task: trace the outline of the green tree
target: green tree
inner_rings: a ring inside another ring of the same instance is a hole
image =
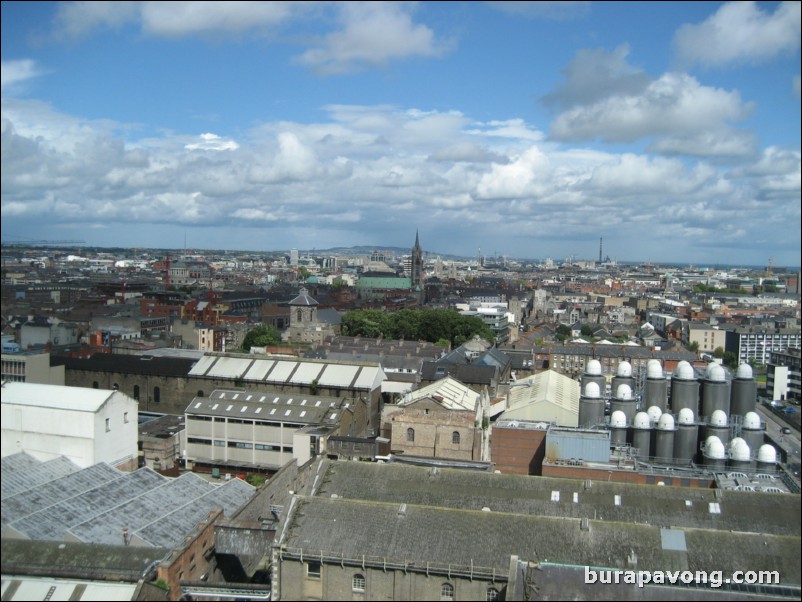
[[[720,347],[715,348],[712,354],[714,358],[720,359],[724,357],[725,353],[725,352],[724,348]]]
[[[689,351],[696,352],[699,350],[699,344],[697,341],[693,341],[686,346]]]
[[[738,364],[738,358],[734,352],[724,352],[722,357],[723,363],[727,366],[731,368],[736,368]]]
[[[259,325],[246,334],[243,341],[242,349],[248,353],[253,346],[258,347],[276,345],[281,342],[281,336],[278,330],[271,326],[265,325]]]
[[[556,330],[556,336],[560,341],[564,341],[571,336],[572,331],[570,327],[564,324],[560,324]]]
[[[589,325],[586,324],[582,326],[581,330],[581,334],[584,336],[591,336],[593,335],[593,331]]]

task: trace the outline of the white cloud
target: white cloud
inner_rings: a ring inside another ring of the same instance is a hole
[[[623,45],[610,52],[599,49],[579,49],[572,60],[563,71],[566,81],[555,90],[542,98],[542,103],[555,110],[564,110],[574,106],[591,104],[612,96],[632,96],[642,94],[650,83],[651,79],[645,72],[628,64],[626,60],[629,54],[629,45]]]
[[[104,27],[117,28],[126,23],[137,19],[141,8],[141,3],[124,1],[77,1],[59,3],[54,25],[56,37],[79,38],[89,34],[94,29]]]
[[[239,146],[235,141],[224,139],[217,135],[210,133],[205,133],[200,135],[200,141],[186,144],[185,148],[189,150],[209,150],[214,151],[235,150],[239,148]]]
[[[483,245],[500,245],[498,251],[526,256],[533,240],[549,240],[562,247],[582,238],[598,240],[599,231],[621,231],[631,249],[661,248],[669,242],[677,248],[698,248],[698,240],[724,235],[736,245],[764,235],[769,229],[788,241],[798,240],[799,152],[769,148],[751,166],[735,170],[702,161],[690,167],[678,159],[580,149],[563,150],[531,139],[532,129],[518,120],[485,122],[478,127],[462,114],[380,107],[331,106],[321,123],[271,122],[239,135],[233,152],[204,152],[186,147],[195,144],[227,142],[213,133],[203,138],[167,133],[158,138],[125,141],[119,133],[131,130],[60,114],[39,102],[15,100],[2,103],[2,212],[5,228],[14,228],[25,219],[40,228],[104,222],[118,245],[125,237],[155,232],[164,237],[175,227],[202,226],[206,241],[219,240],[230,246],[261,245],[263,249],[292,245],[284,237],[312,229],[320,235],[305,239],[310,246],[324,240],[351,244],[369,239],[373,244],[395,244],[418,226],[430,232],[423,245],[444,252],[465,250],[464,226],[471,226]],[[504,131],[506,136],[476,136],[475,128],[483,132]],[[767,199],[784,200],[766,212]],[[422,124],[434,128],[438,136],[431,136]],[[492,148],[477,145],[492,140]]]
[[[757,149],[757,140],[752,133],[731,128],[723,127],[718,129],[712,129],[707,131],[693,132],[683,135],[662,137],[649,146],[649,151],[669,155],[691,155],[699,157],[707,157],[714,159],[746,157],[754,155]]]
[[[4,93],[12,92],[21,85],[39,76],[43,73],[35,61],[30,59],[2,61],[2,67],[0,73],[1,87]]]
[[[550,134],[554,139],[566,141],[586,140],[598,138],[615,142],[630,142],[646,137],[665,135],[689,134],[708,129],[720,129],[728,122],[744,119],[752,109],[751,105],[742,103],[739,93],[701,85],[695,78],[683,73],[667,73],[654,81],[639,95],[614,95],[591,104],[572,108],[559,114],[552,123]]]
[[[141,18],[143,30],[153,35],[172,37],[185,36],[200,33],[238,33],[256,29],[261,30],[269,30],[296,16],[302,11],[306,10],[305,3],[273,1],[229,1],[223,2],[192,1],[186,2],[144,2],[141,8]]]
[[[393,60],[416,56],[439,57],[447,51],[449,44],[437,40],[432,30],[425,25],[413,23],[406,4],[390,2],[345,2],[341,7],[342,29],[326,36],[318,47],[310,49],[296,58],[299,63],[311,67],[320,73],[329,74],[345,73],[369,67],[384,66]]]
[[[800,47],[801,6],[798,1],[782,2],[773,13],[765,12],[756,2],[738,1],[725,4],[714,14],[702,23],[683,25],[675,34],[674,43],[680,60],[693,64],[716,67],[740,63],[757,63],[769,60],[781,54],[793,53]]]

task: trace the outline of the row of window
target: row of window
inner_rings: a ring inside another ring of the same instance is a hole
[[[213,445],[217,447],[226,447],[240,449],[255,449],[258,451],[281,451],[291,453],[293,450],[291,446],[283,446],[264,444],[259,443],[255,444],[245,442],[217,440],[212,440],[203,438],[189,437],[186,441],[191,444],[208,445]]]
[[[352,591],[356,593],[365,593],[366,589],[366,578],[362,573],[353,574],[352,581]],[[455,591],[453,584],[446,582],[441,585],[440,601],[449,601],[454,600]],[[316,562],[307,563],[307,577],[311,579],[321,579],[321,564]],[[486,600],[491,601],[499,600],[499,590],[489,586],[486,591]]]
[[[407,429],[406,440],[409,442],[415,442],[415,431],[412,427]],[[457,431],[452,431],[452,444],[456,444],[456,445],[460,444],[461,434]]]
[[[281,428],[279,427],[294,428],[300,428],[306,425],[296,423],[286,422],[275,422],[258,420],[228,419],[224,417],[215,417],[199,415],[189,415],[187,420],[202,422],[213,422],[222,423],[227,421],[230,424],[241,424],[251,426],[259,426]]]

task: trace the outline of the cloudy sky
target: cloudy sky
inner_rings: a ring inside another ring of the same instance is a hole
[[[2,2],[2,239],[79,239],[93,245],[216,248],[252,250],[311,249],[357,245],[411,247],[417,230],[425,251],[445,254],[596,259],[602,236],[605,254],[618,260],[710,264],[800,266],[800,2],[470,2],[231,2]]]

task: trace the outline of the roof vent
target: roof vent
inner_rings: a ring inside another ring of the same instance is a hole
[[[399,517],[406,516],[407,505],[404,503],[402,503],[399,508],[397,513]]]
[[[581,519],[580,525],[580,529],[583,531],[588,531],[590,530],[590,526],[589,519],[586,517]]]

